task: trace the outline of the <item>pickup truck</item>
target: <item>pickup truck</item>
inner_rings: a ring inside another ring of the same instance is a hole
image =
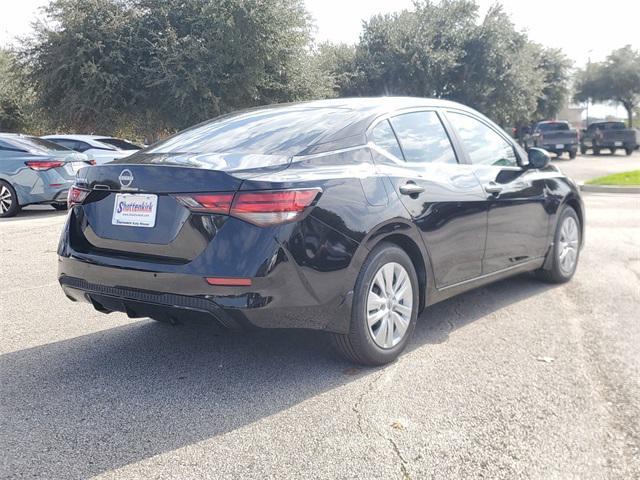
[[[560,156],[565,152],[569,153],[569,158],[574,159],[577,154],[579,143],[579,135],[577,130],[571,128],[568,122],[564,121],[541,121],[534,125],[529,136],[525,140],[525,149],[534,147],[541,148]]]
[[[604,121],[602,122],[595,122],[589,125],[582,135],[580,145],[581,154],[585,154],[590,148],[595,155],[599,155],[602,149],[607,149],[614,155],[618,149],[623,149],[627,155],[631,155],[634,150],[638,148],[638,130],[626,128],[625,122],[617,121]]]

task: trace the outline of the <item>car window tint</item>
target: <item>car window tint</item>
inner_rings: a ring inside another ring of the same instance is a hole
[[[97,140],[97,141],[110,147],[114,147],[118,150],[140,150],[141,147],[133,144],[124,140],[115,138],[102,138]]]
[[[430,163],[457,163],[456,157],[449,139],[439,118],[435,112],[414,112],[396,116],[391,119],[391,123],[396,133],[406,160],[411,162]]]
[[[74,140],[62,139],[47,139],[57,144],[73,150],[76,150],[76,143]]]
[[[371,132],[370,139],[372,142],[386,151],[395,156],[399,159],[403,159],[403,155],[395,135],[388,120],[384,120],[374,127]]]
[[[360,118],[361,113],[353,109],[337,107],[317,107],[301,105],[294,105],[285,107],[246,111],[222,116],[179,133],[150,147],[145,153],[250,153],[272,155],[295,155],[311,145],[327,132],[337,131],[351,124],[354,119]]]
[[[19,152],[26,152],[26,150],[18,148],[18,147],[8,142],[1,140],[0,141],[0,150],[6,151]]]
[[[457,132],[459,137],[473,164],[504,166],[517,166],[517,161],[514,148],[496,132],[485,124],[467,115],[450,112],[446,115]]]
[[[89,149],[94,148],[91,145],[85,142],[80,141],[76,141],[73,149],[79,152],[84,152]]]

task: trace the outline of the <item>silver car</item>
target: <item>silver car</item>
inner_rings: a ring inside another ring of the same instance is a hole
[[[49,141],[30,136],[0,133],[0,218],[15,216],[25,205],[40,204],[48,204],[59,210],[67,209],[67,191],[74,181],[76,172],[81,168],[93,164],[85,154],[78,153]]]

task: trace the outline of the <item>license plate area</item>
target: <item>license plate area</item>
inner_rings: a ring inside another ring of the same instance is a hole
[[[556,143],[555,148],[559,149],[563,149],[564,148],[564,144],[557,144]]]
[[[120,226],[133,227],[154,228],[156,219],[158,199],[157,195],[151,194],[128,194],[118,193],[115,197],[112,219],[112,225]]]
[[[623,144],[623,142],[621,141],[616,141],[615,143],[614,141],[614,146],[619,147],[617,146],[622,146]]]

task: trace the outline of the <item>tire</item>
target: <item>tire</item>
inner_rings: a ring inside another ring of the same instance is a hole
[[[577,155],[577,150],[570,150],[569,153],[569,158],[571,159],[575,159]]]
[[[55,210],[60,211],[64,211],[68,209],[67,203],[65,202],[63,203],[53,203],[52,206]]]
[[[20,210],[20,207],[15,190],[7,181],[0,180],[0,218],[5,218],[12,217],[18,214]]]
[[[334,346],[341,355],[352,362],[368,366],[378,366],[393,362],[405,348],[415,327],[419,305],[419,284],[414,266],[406,253],[395,245],[388,243],[380,243],[369,255],[363,265],[356,281],[349,332],[345,334],[332,334]],[[386,283],[389,278],[392,289],[404,290],[404,295],[395,296],[386,296]],[[370,327],[370,317],[373,321]],[[392,326],[390,331],[386,326]],[[411,292],[406,291],[410,286]]]
[[[535,272],[537,277],[542,280],[551,283],[564,283],[570,280],[574,275],[579,259],[581,239],[581,227],[579,217],[573,208],[569,206],[565,206],[560,214],[554,236],[554,242],[551,251],[548,253],[553,256],[549,266],[543,267]],[[568,262],[563,261],[563,257],[572,261]],[[568,255],[573,255],[572,259]]]
[[[587,148],[582,146],[580,148],[580,152],[583,156],[584,155],[587,153]]]
[[[600,155],[600,148],[598,147],[593,147],[593,154],[596,155]]]
[[[610,148],[610,151],[612,155],[615,155],[617,150],[616,148]]]
[[[633,151],[634,150],[630,148],[626,148],[625,151],[626,155],[628,156],[632,155]]]

